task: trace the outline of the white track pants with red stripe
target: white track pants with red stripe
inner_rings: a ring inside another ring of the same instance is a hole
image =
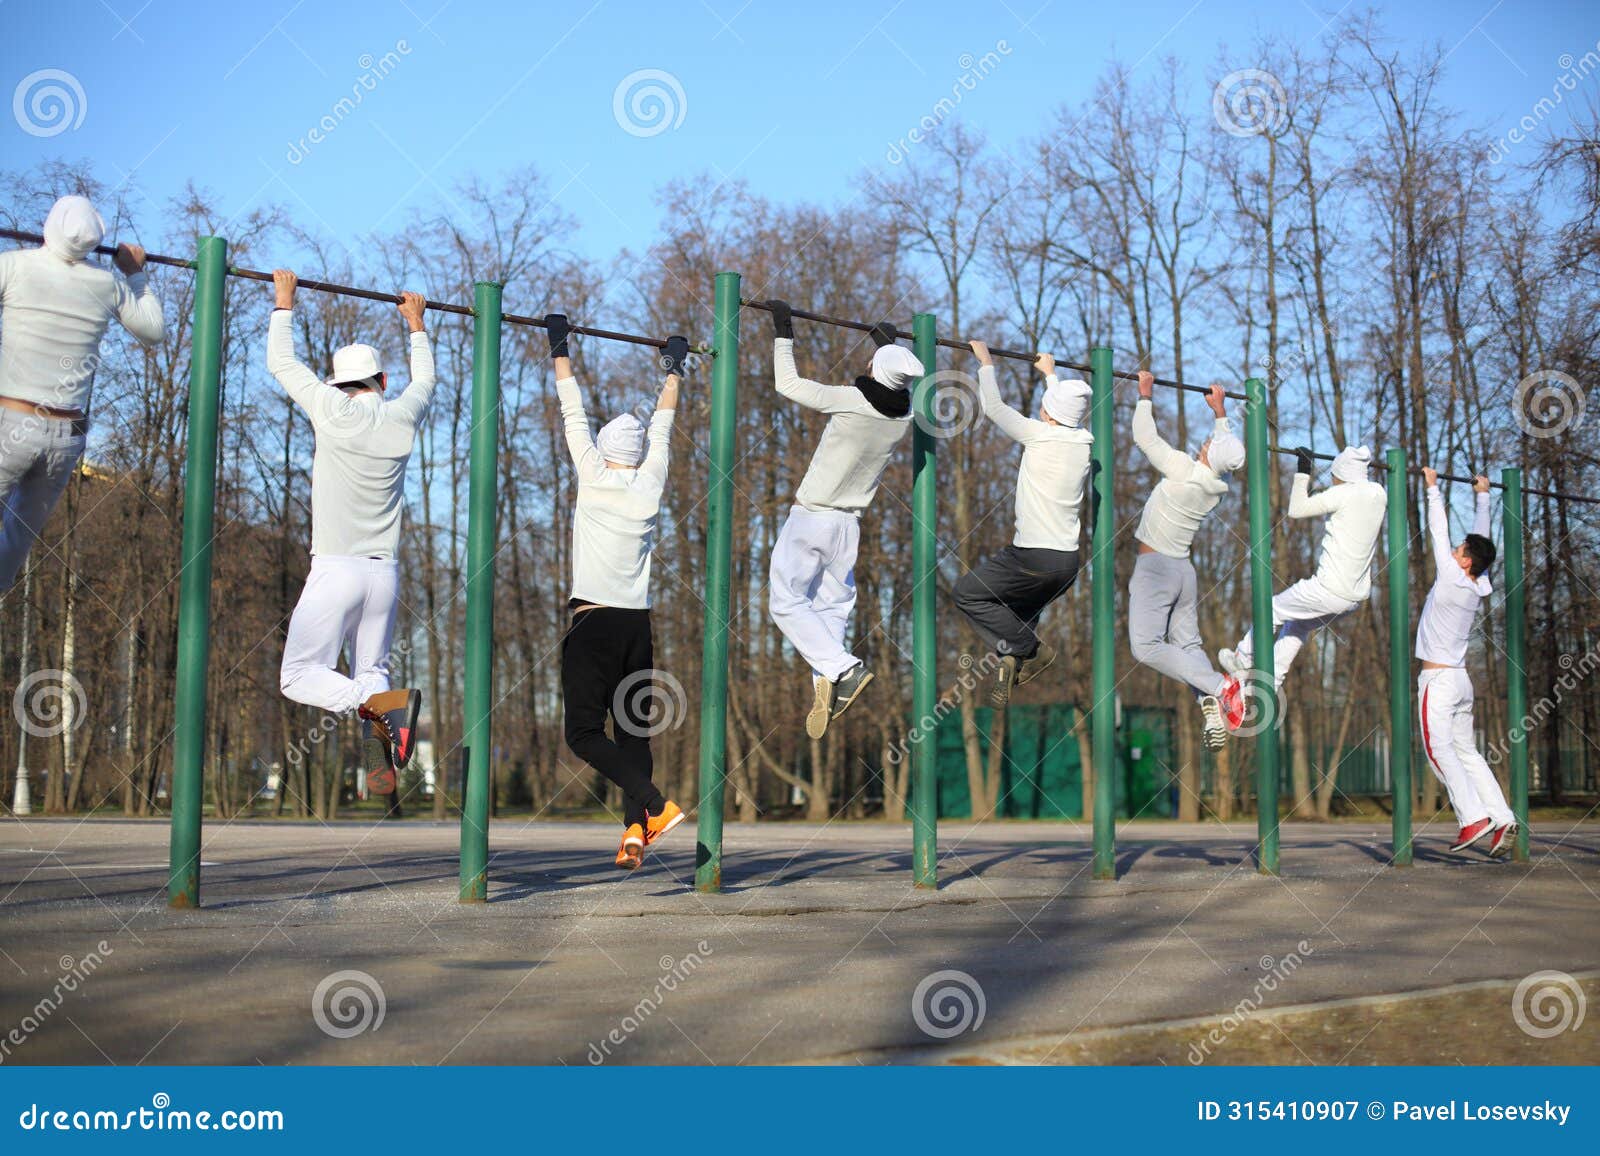
[[[1459,825],[1465,827],[1487,817],[1498,827],[1511,822],[1514,817],[1496,778],[1476,746],[1473,723],[1474,690],[1467,672],[1463,668],[1424,669],[1419,679],[1420,713],[1424,749],[1436,776],[1444,784]]]

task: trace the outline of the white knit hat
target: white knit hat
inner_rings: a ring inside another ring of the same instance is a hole
[[[1059,424],[1069,427],[1079,427],[1092,399],[1092,386],[1080,379],[1074,378],[1062,380],[1052,378],[1048,381],[1042,405],[1045,413]]]
[[[602,427],[597,437],[597,446],[605,460],[629,467],[635,467],[644,457],[647,430],[638,417],[630,413],[618,416]]]
[[[1246,461],[1246,451],[1243,442],[1229,429],[1224,427],[1219,423],[1209,439],[1208,462],[1211,469],[1218,474],[1231,473],[1243,467]]]
[[[908,388],[924,375],[925,370],[919,359],[906,347],[895,344],[878,347],[871,360],[871,377],[888,388]]]
[[[326,384],[334,386],[363,383],[383,372],[377,352],[372,346],[365,344],[354,344],[337,349],[333,356],[333,372]]]
[[[1332,466],[1332,476],[1346,482],[1363,482],[1368,480],[1368,465],[1371,460],[1371,450],[1365,446],[1348,446],[1338,453]]]
[[[44,245],[50,252],[70,262],[81,261],[103,241],[105,230],[103,219],[88,199],[79,195],[59,197],[50,210],[43,227]]]

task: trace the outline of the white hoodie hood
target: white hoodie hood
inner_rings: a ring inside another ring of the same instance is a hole
[[[60,198],[51,208],[43,227],[44,247],[53,254],[68,262],[80,262],[104,240],[105,226],[99,213],[85,196],[72,195]]]

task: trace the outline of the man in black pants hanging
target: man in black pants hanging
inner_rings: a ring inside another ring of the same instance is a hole
[[[670,436],[688,344],[680,335],[669,339],[661,363],[667,375],[649,428],[631,413],[614,418],[593,437],[568,351],[569,324],[564,314],[545,317],[566,439],[578,477],[578,493],[573,523],[571,621],[561,647],[566,741],[573,752],[621,788],[625,799],[624,833],[615,864],[630,871],[641,864],[643,850],[682,821],[685,814],[653,785],[650,737],[659,730],[662,701],[655,681],[649,587],[654,532],[667,477]],[[608,715],[613,734],[605,734]]]

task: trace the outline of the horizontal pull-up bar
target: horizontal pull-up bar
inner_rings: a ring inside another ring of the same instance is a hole
[[[397,305],[402,299],[398,293],[387,293],[305,278],[297,278],[299,288]],[[666,340],[574,324],[569,331],[575,334],[657,348],[665,348]],[[148,263],[191,270],[197,267],[193,260],[151,253],[147,253],[144,260]],[[476,316],[473,308],[452,303],[427,300],[424,306],[430,310],[468,317]],[[273,279],[271,272],[228,266],[227,275],[246,280],[271,283]],[[44,239],[40,234],[0,228],[0,237],[43,245]],[[543,319],[513,314],[502,314],[502,322],[545,328]],[[111,257],[118,251],[115,246],[99,245],[94,251]],[[708,351],[706,346],[699,346],[693,351],[703,353]]]
[[[1523,486],[1520,491],[1525,495],[1548,497],[1585,504],[1600,504],[1600,497],[1583,496]],[[1437,478],[1442,481],[1451,481],[1471,484],[1476,481],[1474,477],[1436,471]],[[1271,445],[1270,452],[1286,456],[1297,456],[1298,450]],[[1386,471],[1390,469],[1388,462],[1378,459],[1376,455],[1369,464],[1371,468]],[[1335,461],[1335,455],[1312,450],[1311,457],[1319,461]],[[1404,471],[1411,476],[1423,476],[1423,467],[1411,466]],[[1490,481],[1490,489],[1505,489],[1503,483]]]

